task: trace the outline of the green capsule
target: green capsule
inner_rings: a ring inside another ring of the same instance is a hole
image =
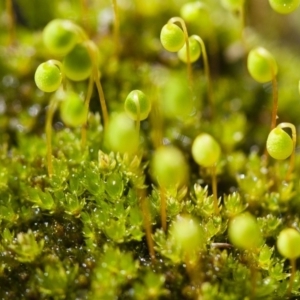
[[[199,58],[201,54],[201,50],[199,42],[192,36],[190,37],[189,38],[189,45],[190,61],[191,63],[195,62]],[[187,58],[186,43],[178,52],[178,56],[180,60],[186,63],[187,63]]]
[[[296,10],[299,6],[300,4],[300,0],[269,0],[269,3],[273,10],[281,14],[287,14],[291,13]]]
[[[40,64],[36,70],[34,78],[36,84],[39,89],[45,92],[53,92],[57,90],[60,86],[62,81],[62,75],[61,71],[58,66],[50,61],[47,61],[47,62]]]
[[[292,228],[286,228],[281,231],[278,236],[277,241],[277,247],[280,254],[284,257],[290,259],[294,259],[300,256],[300,234],[296,229]]]
[[[161,31],[160,35],[160,39],[163,46],[167,51],[172,52],[176,52],[178,51],[184,46],[185,42],[184,34],[182,30],[178,25],[171,23],[166,23],[168,24],[164,25]]]
[[[134,121],[129,118],[124,111],[124,113],[119,113],[112,115],[105,131],[105,140],[108,147],[113,151],[123,153],[132,153],[136,151],[138,147],[139,143],[139,139],[137,135],[135,126]]]
[[[228,231],[229,238],[232,244],[237,247],[243,250],[252,250],[259,247],[262,243],[262,237],[260,229],[254,216],[249,213],[244,213],[235,217],[230,221]]]
[[[269,134],[267,140],[266,147],[269,154],[269,155],[275,159],[279,160],[283,160],[287,158],[292,154],[294,146],[293,145],[293,141],[292,139],[283,129],[276,127]]]
[[[60,106],[60,114],[61,118],[66,125],[74,127],[81,126],[86,122],[87,116],[87,110],[82,99],[81,99],[77,93],[73,92],[67,92]]]
[[[139,90],[132,90],[128,95],[125,101],[124,106],[125,111],[130,118],[134,120],[137,120],[138,116],[138,109],[140,114],[139,116],[139,121],[145,120],[148,116],[150,112],[151,108],[151,103],[143,92]]]
[[[64,56],[71,51],[77,42],[79,37],[78,36],[77,31],[78,26],[69,20],[55,19],[47,24],[43,31],[43,40],[45,45],[53,55]]]
[[[250,74],[257,82],[264,83],[268,82],[272,80],[274,76],[276,76],[278,69],[277,64],[274,58],[271,53],[264,48],[260,47],[253,49],[249,52],[247,60],[247,67]]]
[[[188,167],[184,156],[180,150],[173,146],[162,146],[155,150],[151,163],[151,169],[152,175],[159,184],[161,186],[165,188],[176,187],[182,186],[187,180],[188,176]]]
[[[197,164],[204,167],[211,167],[215,165],[219,159],[219,158],[221,154],[221,149],[217,141],[210,135],[206,133],[202,133],[196,137],[192,145],[192,155]]]
[[[85,43],[80,43],[82,44],[77,44],[65,57],[63,61],[63,65],[65,74],[68,78],[74,81],[81,81],[86,79],[90,76],[91,76],[93,64],[86,45]]]

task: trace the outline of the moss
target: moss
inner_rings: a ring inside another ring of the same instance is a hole
[[[284,26],[297,35],[299,21],[291,15],[279,17],[267,5],[256,11],[260,1],[248,1],[245,6],[247,30],[242,40],[239,15],[225,9],[217,0],[205,1],[199,7],[209,21],[210,29],[196,30],[201,21],[190,17],[187,23],[188,33],[203,35],[211,68],[214,108],[212,112],[204,67],[201,58],[192,65],[193,81],[188,81],[186,67],[175,54],[166,52],[160,43],[160,31],[170,18],[179,15],[182,7],[187,1],[150,1],[144,9],[139,1],[122,1],[118,4],[119,26],[119,47],[114,44],[114,16],[110,1],[81,1],[81,8],[76,1],[45,1],[52,8],[43,14],[35,4],[14,0],[15,22],[13,27],[4,4],[0,4],[0,143],[0,299],[223,299],[228,300],[253,299],[282,299],[289,295],[296,300],[300,293],[300,271],[294,272],[276,247],[278,234],[286,228],[299,229],[300,195],[300,159],[296,150],[294,169],[290,168],[289,160],[276,161],[265,154],[266,142],[270,129],[272,83],[258,84],[250,77],[245,67],[248,50],[263,46],[271,51],[278,64],[279,121],[293,123],[298,129],[300,108],[297,101],[300,59],[297,54],[297,41],[285,43]],[[107,134],[97,92],[88,88],[88,81],[63,81],[63,87],[85,99],[91,93],[85,144],[82,140],[82,128],[69,126],[63,122],[58,111],[54,112],[51,137],[53,171],[50,177],[47,171],[47,147],[45,131],[46,116],[52,95],[42,92],[35,86],[34,73],[39,64],[53,58],[43,43],[41,28],[54,18],[69,19],[83,27],[99,51],[99,72],[110,116],[124,114],[124,101],[131,90],[141,89],[151,103],[151,113],[140,125],[139,141],[134,127],[122,143],[122,149],[137,144],[130,153],[114,151],[105,139],[110,134],[117,144],[119,131]],[[161,144],[177,147],[188,167],[175,172],[187,172],[180,186],[176,180],[180,174],[168,174],[168,182],[175,183],[165,189],[158,186],[150,163]],[[247,250],[238,249],[229,241],[228,228],[231,220],[243,213],[251,213],[262,236],[262,243]],[[198,166],[193,160],[191,150],[194,139],[204,131],[214,137],[220,145],[221,153],[214,169]],[[257,30],[256,17],[252,11],[263,14],[272,27],[270,32]],[[189,242],[177,221],[183,219],[185,228],[194,228],[193,235],[201,235]],[[162,228],[161,205],[166,202],[166,228]],[[218,199],[214,198],[212,175],[217,179]],[[22,18],[18,13],[25,5],[27,9]],[[282,27],[281,18],[287,21]],[[288,283],[292,275],[293,284]]]

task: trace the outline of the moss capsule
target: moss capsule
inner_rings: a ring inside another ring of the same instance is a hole
[[[147,118],[150,112],[151,108],[151,103],[143,92],[139,90],[132,90],[128,95],[125,101],[124,107],[125,111],[131,119],[136,120],[138,119],[138,110],[139,112],[139,120],[143,120]]]
[[[283,129],[276,127],[270,132],[268,136],[266,145],[269,155],[275,159],[279,160],[283,160],[287,158],[292,154],[294,146],[293,145],[293,141],[289,134],[284,131]]]
[[[78,40],[78,36],[77,31],[78,26],[69,20],[55,19],[48,23],[44,29],[43,34],[43,40],[45,45],[53,55],[64,56],[73,49]]]
[[[47,62],[40,64],[36,70],[34,78],[36,84],[39,89],[45,92],[53,92],[57,90],[61,84],[62,80],[62,75],[61,71],[57,65],[51,61],[47,61]]]
[[[166,23],[168,24],[164,25],[161,31],[160,35],[160,39],[162,44],[164,48],[170,52],[176,52],[178,51],[184,46],[185,42],[184,34],[181,28],[175,24],[171,23]]]
[[[197,23],[202,20],[199,20],[199,17],[203,17],[202,12],[205,11],[205,7],[203,3],[199,1],[195,1],[197,2],[188,2],[182,5],[180,12],[181,17],[187,22],[192,23]]]
[[[82,44],[77,44],[65,57],[63,61],[63,65],[65,74],[68,78],[74,81],[81,81],[86,79],[91,75],[92,71],[92,61],[85,43],[80,43]]]
[[[277,241],[277,247],[280,254],[284,257],[290,259],[294,259],[300,256],[300,234],[296,229],[290,228],[286,228],[281,231],[278,236]]]
[[[105,140],[108,147],[113,151],[123,153],[132,153],[136,151],[138,147],[139,141],[139,137],[137,136],[133,120],[128,117],[125,112],[123,113],[118,113],[112,116],[109,121],[108,125],[105,131]]]
[[[254,249],[258,247],[262,244],[262,236],[258,225],[254,216],[249,213],[244,213],[235,217],[230,221],[228,231],[229,238],[232,244],[237,247],[244,250],[249,250]]]
[[[199,42],[192,36],[190,37],[189,38],[189,43],[190,61],[191,63],[195,62],[199,58],[201,54],[201,50]],[[187,54],[186,45],[184,45],[178,52],[178,56],[180,60],[186,63],[187,63]]]
[[[247,67],[250,74],[257,82],[263,83],[271,81],[275,75],[276,75],[278,70],[276,61],[275,60],[271,53],[264,48],[260,47],[253,49],[249,52],[247,60]]]
[[[273,10],[281,14],[287,14],[291,13],[296,10],[299,6],[300,4],[300,0],[269,0],[269,3]]]
[[[86,123],[87,114],[87,110],[82,99],[79,96],[79,95],[74,92],[67,92],[65,97],[63,101],[60,106],[60,114],[61,118],[66,125],[74,127],[81,126]]]
[[[176,187],[183,185],[187,181],[188,175],[188,167],[185,158],[180,150],[173,146],[162,146],[156,150],[153,156],[151,163],[151,168],[152,176],[156,179],[160,186],[165,188]]]
[[[194,219],[189,216],[178,216],[172,225],[170,230],[170,234],[173,238],[175,242],[182,251],[186,254],[192,253],[198,251],[204,246],[204,239],[205,233],[198,220]]]
[[[192,155],[194,159],[200,166],[207,167],[211,167],[216,164],[216,163],[219,159],[221,153],[221,149],[217,141],[210,135],[206,133],[202,133],[196,137],[192,145]]]

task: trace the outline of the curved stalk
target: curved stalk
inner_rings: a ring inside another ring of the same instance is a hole
[[[156,261],[155,260],[155,255],[154,244],[152,236],[151,216],[148,205],[146,196],[145,195],[145,190],[143,189],[138,189],[137,191],[140,196],[140,204],[143,216],[143,220],[146,237],[146,239],[150,255],[152,262]]]
[[[81,147],[83,151],[86,145],[87,133],[87,131],[88,115],[90,100],[92,95],[93,89],[94,79],[93,81],[93,76],[90,76],[88,86],[87,92],[84,104],[87,113],[86,117],[86,121],[84,125],[82,126],[81,135]]]
[[[208,59],[205,45],[202,39],[202,38],[197,35],[192,35],[192,37],[196,40],[197,40],[200,45],[203,59],[204,69],[205,75],[207,82],[207,86],[208,98],[211,110],[211,116],[213,116],[214,112],[214,102],[213,97],[212,82],[210,74],[210,70],[209,63]]]
[[[271,64],[272,80],[272,89],[273,93],[272,98],[273,98],[272,111],[271,128],[271,130],[275,128],[276,126],[277,115],[278,105],[278,88],[277,81],[274,69],[272,65]]]
[[[296,272],[296,259],[290,259],[291,267],[291,274],[289,282],[289,286],[287,292],[287,297],[290,298],[292,290],[293,284],[295,278]]]
[[[154,148],[157,148],[163,144],[163,120],[159,106],[157,96],[157,91],[155,91],[155,97],[153,98],[152,105],[152,109],[150,115],[151,128],[153,129],[153,134],[151,135]]]
[[[45,130],[46,134],[47,154],[47,162],[48,174],[50,178],[53,174],[52,154],[52,123],[54,114],[57,108],[58,103],[58,99],[55,97],[53,97],[50,102],[47,112],[46,117],[46,121]]]
[[[93,68],[92,72],[92,76],[94,81],[95,82],[98,94],[103,117],[104,125],[104,127],[107,127],[108,123],[108,113],[104,94],[100,79],[99,71],[97,65],[97,57],[98,53],[97,52],[98,50],[96,46],[93,42],[89,40],[89,41],[85,42],[87,43],[87,47],[90,57],[92,61]]]
[[[161,211],[161,219],[162,227],[164,231],[165,233],[167,229],[167,225],[166,206],[167,206],[166,199],[166,192],[165,188],[161,187],[160,190],[161,206],[160,205]]]
[[[183,19],[179,17],[173,17],[167,22],[170,23],[174,23],[178,22],[181,26],[183,30],[186,46],[187,63],[187,67],[188,79],[190,83],[191,86],[192,82],[192,72],[190,56],[190,49],[188,33],[186,25]]]
[[[212,175],[212,189],[214,201],[214,206],[215,214],[219,215],[218,214],[220,213],[218,203],[217,186],[216,170],[216,166],[212,166],[214,167],[211,167]]]
[[[108,123],[108,113],[106,105],[106,103],[105,99],[104,94],[100,80],[100,77],[98,73],[98,72],[97,68],[94,73],[94,81],[96,85],[97,90],[100,101],[100,104],[103,115],[104,127],[107,127]]]

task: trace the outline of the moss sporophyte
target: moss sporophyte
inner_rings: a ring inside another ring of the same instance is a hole
[[[38,1],[9,0],[0,2],[0,287],[0,299],[86,299],[185,300],[298,299],[300,294],[300,273],[297,268],[300,248],[300,163],[298,147],[300,62],[297,39],[299,33],[299,0],[258,0],[142,1],[92,0],[88,1],[48,0]]]

